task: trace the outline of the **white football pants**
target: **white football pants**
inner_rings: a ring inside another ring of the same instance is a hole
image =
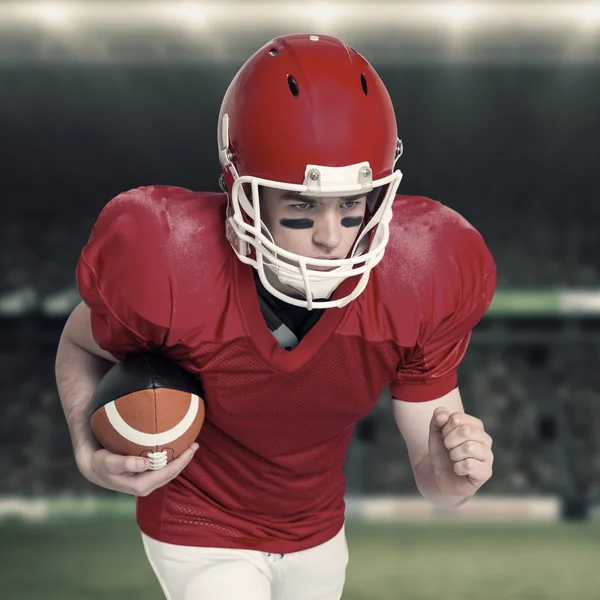
[[[143,544],[148,558],[167,600],[340,600],[343,590],[348,559],[348,550],[344,527],[333,539],[313,548],[283,555],[251,550],[243,550],[175,545],[154,540],[142,533]]]

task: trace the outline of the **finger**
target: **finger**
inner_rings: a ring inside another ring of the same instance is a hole
[[[488,436],[484,430],[470,425],[460,425],[444,437],[444,445],[449,451],[467,441],[474,441],[486,445]]]
[[[489,456],[489,451],[483,443],[472,440],[468,440],[452,449],[449,454],[452,461],[457,462],[469,458],[481,461],[485,461]]]
[[[440,433],[448,421],[450,416],[450,412],[444,407],[438,407],[433,413],[432,418],[430,424],[430,433]]]
[[[138,473],[146,471],[149,467],[149,461],[145,458],[138,456],[124,456],[112,453],[107,450],[103,449],[96,452],[96,459],[100,465],[101,469],[111,475],[121,475],[127,473]]]
[[[199,446],[195,443],[178,457],[169,463],[165,468],[161,470],[166,477],[172,478],[179,474],[189,463],[192,459]]]
[[[467,477],[475,485],[481,485],[487,481],[491,476],[492,472],[491,467],[488,463],[479,461],[471,458],[470,458],[454,463],[454,471],[457,475]]]
[[[463,412],[456,412],[451,414],[442,432],[445,437],[452,431],[462,425],[467,425],[476,428],[484,429],[483,422],[479,419]]]

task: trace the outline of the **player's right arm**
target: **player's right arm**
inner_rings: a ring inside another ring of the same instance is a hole
[[[100,447],[92,434],[89,419],[89,408],[92,396],[99,381],[117,361],[111,354],[101,349],[94,340],[91,328],[90,309],[82,302],[74,310],[67,321],[59,342],[55,367],[57,386],[71,436],[77,466],[86,479],[104,488],[137,496],[145,496],[175,478],[188,464],[197,448],[197,444],[159,471],[146,471],[149,467],[148,461],[141,457],[116,455]]]
[[[160,225],[155,218],[156,211],[151,211],[153,200],[152,189],[126,192],[105,206],[79,259],[77,270],[78,287],[84,302],[78,305],[68,319],[61,336],[56,357],[55,372],[60,399],[69,428],[77,466],[86,478],[101,487],[138,496],[144,496],[176,477],[192,458],[197,444],[160,470],[146,472],[149,467],[148,461],[141,457],[116,455],[100,447],[94,437],[89,423],[91,399],[99,381],[115,363],[132,353],[155,351],[164,343],[170,319],[170,297],[167,267],[160,268]]]
[[[101,349],[94,340],[91,329],[89,308],[82,302],[74,310],[68,318],[59,341],[55,364],[55,375],[60,399],[70,432],[74,453],[78,467],[83,472],[88,470],[93,453],[100,448],[93,435],[89,423],[89,408],[91,399],[98,382],[117,361],[111,354]]]

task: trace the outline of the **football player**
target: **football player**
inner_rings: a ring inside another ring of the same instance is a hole
[[[382,80],[362,55],[331,36],[291,35],[272,39],[243,65],[224,96],[218,122],[218,153],[223,170],[222,193],[205,193],[169,186],[144,187],[122,193],[105,206],[79,259],[76,278],[83,301],[70,316],[61,338],[56,365],[58,385],[79,468],[85,477],[102,487],[135,495],[143,545],[167,598],[174,600],[332,600],[341,598],[348,558],[344,527],[344,480],[342,469],[355,424],[370,412],[386,385],[392,390],[394,418],[406,443],[417,486],[424,498],[440,506],[455,507],[467,501],[492,475],[491,439],[480,420],[464,412],[456,376],[472,331],[490,305],[495,287],[495,264],[480,234],[454,210],[427,198],[396,195],[402,173],[394,167],[402,152],[393,106]],[[194,446],[162,470],[150,471],[145,458],[118,456],[98,447],[90,432],[86,409],[98,381],[112,364],[134,353],[150,351],[169,357],[202,381],[207,401],[206,423]]]

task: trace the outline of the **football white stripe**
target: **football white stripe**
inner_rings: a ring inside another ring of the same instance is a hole
[[[105,405],[105,411],[108,419],[112,426],[121,436],[135,444],[142,446],[162,446],[170,443],[184,434],[192,424],[198,414],[199,404],[199,396],[191,394],[190,406],[186,414],[180,422],[170,430],[156,434],[142,432],[135,429],[123,420],[117,409],[114,401]]]

